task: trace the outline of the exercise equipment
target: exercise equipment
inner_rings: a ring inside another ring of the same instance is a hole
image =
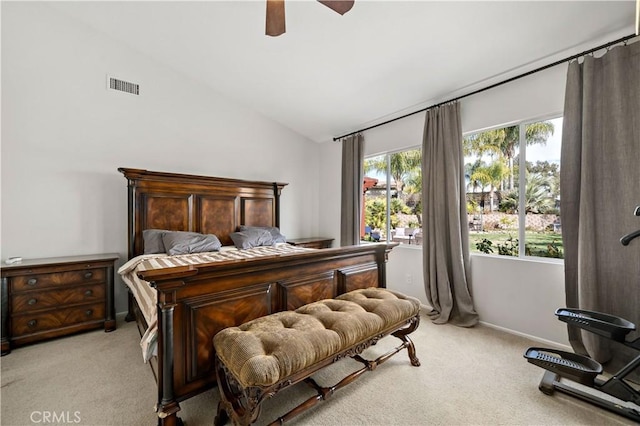
[[[526,350],[524,357],[531,363],[546,370],[538,388],[545,394],[552,395],[556,390],[581,399],[624,416],[640,423],[640,390],[624,379],[640,366],[640,354],[608,379],[603,374],[603,368],[601,364],[587,356],[554,349],[533,347]],[[640,351],[640,337],[631,341],[626,340],[627,334],[637,328],[634,324],[622,318],[598,312],[578,309],[560,308],[555,313],[559,320],[620,343],[636,350]],[[582,388],[574,383],[588,387],[588,389]]]
[[[624,416],[640,423],[640,384],[634,386],[625,378],[640,366],[640,354],[610,377],[604,376],[602,365],[588,356],[549,348],[531,347],[525,351],[524,357],[531,363],[547,370],[538,387],[544,394],[551,395],[556,390],[581,399]],[[559,320],[640,351],[640,337],[627,342],[627,334],[636,329],[635,324],[622,318],[604,313],[580,309],[558,308],[555,313]],[[640,229],[623,236],[620,240],[625,247],[634,239],[640,236]],[[634,216],[640,216],[640,204],[634,208]]]
[[[634,386],[625,378],[640,366],[640,354],[610,377],[604,376],[602,365],[588,356],[549,348],[531,347],[525,351],[524,357],[531,363],[547,370],[538,387],[544,394],[551,395],[556,390],[617,413],[640,423],[640,384]],[[604,313],[580,309],[558,308],[555,313],[559,320],[640,351],[640,337],[627,342],[627,334],[636,329],[635,324],[622,318]],[[634,239],[640,236],[640,229],[622,237],[620,241],[625,247]],[[634,208],[634,216],[640,216],[640,204]]]

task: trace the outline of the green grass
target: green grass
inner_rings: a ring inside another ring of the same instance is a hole
[[[550,257],[563,257],[563,246],[561,234],[550,232],[543,232],[525,231],[525,238],[526,248],[528,254],[533,256]],[[518,230],[510,231],[474,232],[469,232],[470,246],[471,252],[480,252],[476,247],[476,243],[486,239],[492,241],[493,254],[498,254],[497,246],[505,244],[510,236],[514,239],[518,239]],[[552,244],[559,249],[559,255],[557,255],[548,247]]]

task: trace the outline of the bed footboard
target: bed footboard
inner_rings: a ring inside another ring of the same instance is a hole
[[[144,271],[138,274],[158,290],[158,414],[161,424],[174,424],[179,407],[178,402],[210,388],[216,384],[212,337],[220,330],[277,312],[296,309],[311,302],[335,297],[353,290],[369,287],[386,287],[386,264],[388,253],[396,244],[379,244],[317,250],[291,255],[245,261]]]

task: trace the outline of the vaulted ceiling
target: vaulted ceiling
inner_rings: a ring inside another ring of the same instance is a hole
[[[313,0],[286,0],[286,33],[278,37],[265,36],[265,1],[166,1],[46,2],[50,6],[118,40],[197,81],[318,142],[436,103],[565,57],[568,50],[577,53],[594,46],[592,40],[602,40],[613,34],[623,36],[634,32],[635,1],[625,1],[379,1],[357,0],[352,10],[342,16]]]

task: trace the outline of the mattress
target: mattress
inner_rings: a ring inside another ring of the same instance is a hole
[[[140,342],[143,358],[145,362],[157,354],[157,293],[150,283],[139,278],[138,272],[166,268],[235,260],[244,260],[270,256],[292,254],[316,250],[283,243],[272,246],[263,246],[239,250],[232,246],[228,247],[222,247],[221,251],[169,256],[164,254],[150,254],[137,256],[131,259],[119,268],[118,272],[136,300],[148,326]]]

